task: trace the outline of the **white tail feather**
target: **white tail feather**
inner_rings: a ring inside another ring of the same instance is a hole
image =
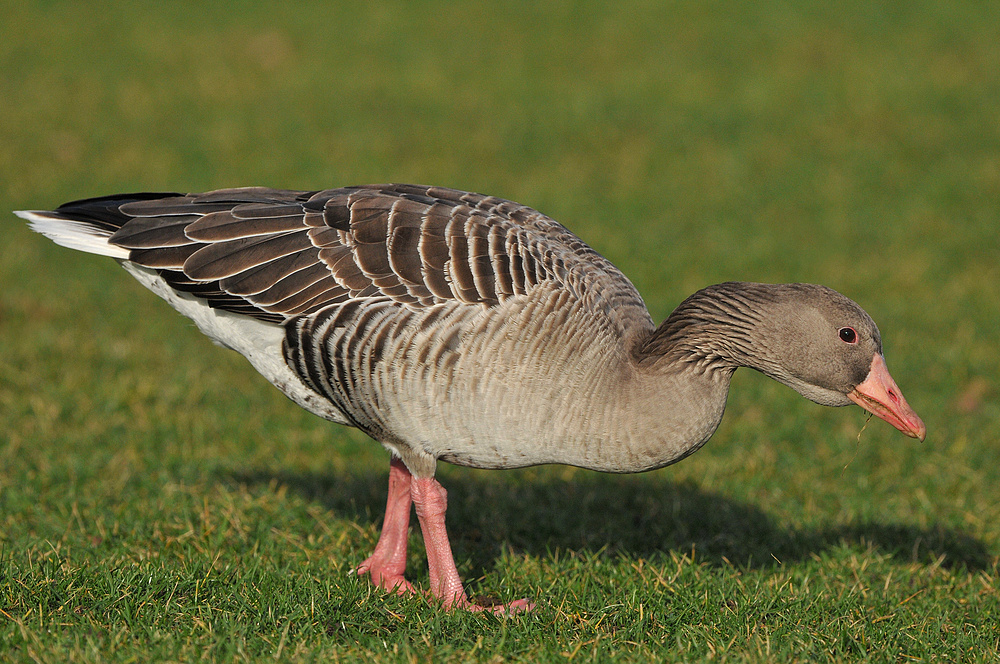
[[[32,230],[44,235],[59,245],[84,252],[112,257],[119,259],[129,259],[129,250],[108,243],[111,232],[86,222],[62,218],[51,212],[45,211],[28,211],[15,211],[16,215],[27,220]]]

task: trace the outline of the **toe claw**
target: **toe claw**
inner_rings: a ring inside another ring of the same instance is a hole
[[[532,611],[537,607],[535,603],[527,599],[521,599],[505,604],[493,601],[489,598],[485,597],[476,597],[474,602],[466,600],[457,602],[448,608],[457,608],[472,612],[488,612],[498,615],[513,615]]]

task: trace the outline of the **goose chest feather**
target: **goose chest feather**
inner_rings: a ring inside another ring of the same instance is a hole
[[[373,185],[309,192],[248,188],[190,194],[142,193],[75,201],[51,211],[18,212],[37,231],[66,247],[115,258],[138,280],[192,320],[213,340],[246,356],[256,369],[299,405],[328,420],[361,428],[391,451],[389,496],[382,533],[374,553],[357,568],[386,590],[413,592],[403,575],[411,505],[416,509],[427,549],[432,591],[446,606],[482,610],[468,600],[456,571],[444,525],[446,492],[434,478],[437,460],[494,470],[556,462],[611,472],[639,472],[674,463],[704,445],[721,420],[732,373],[740,366],[755,368],[825,406],[857,403],[908,435],[923,439],[926,430],[887,372],[877,325],[856,303],[828,288],[806,284],[725,283],[707,287],[688,298],[660,326],[655,326],[635,288],[620,271],[560,224],[532,209],[507,200],[444,188],[409,185]],[[490,610],[515,611],[532,607],[526,599]]]

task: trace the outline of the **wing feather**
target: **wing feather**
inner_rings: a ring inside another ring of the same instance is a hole
[[[185,232],[187,237],[195,241],[211,243],[299,230],[303,228],[301,207],[296,206],[294,214],[280,214],[286,206],[282,206],[271,215],[258,214],[251,216],[242,216],[238,214],[243,206],[234,209],[210,213],[203,216],[186,227]]]
[[[249,296],[266,291],[274,284],[295,273],[317,265],[316,252],[310,247],[249,269],[232,276],[220,280],[220,288],[235,295]]]
[[[304,230],[290,232],[246,237],[206,244],[188,258],[183,265],[184,272],[192,278],[205,281],[222,279],[310,247],[312,243]]]
[[[559,224],[532,209],[507,200],[447,188],[389,184],[314,191],[295,191],[260,188],[225,189],[198,194],[135,194],[79,201],[61,206],[58,217],[98,226],[111,235],[107,243],[129,250],[129,260],[160,271],[170,287],[206,299],[211,306],[279,322],[333,305],[342,308],[346,302],[372,299],[415,311],[447,302],[489,308],[511,297],[521,297],[538,285],[554,279],[578,296],[586,290],[592,273],[613,271],[624,285],[616,300],[641,302],[631,285],[604,259]]]
[[[318,282],[325,281],[324,290],[337,287],[336,283],[332,278],[329,271],[323,263],[313,262],[301,270],[292,272],[273,283],[264,291],[254,294],[253,299],[254,303],[262,306],[273,305],[304,291],[312,287]]]
[[[186,233],[186,229],[200,218],[198,215],[185,214],[166,217],[142,217],[134,219],[111,235],[109,243],[129,249],[154,249],[195,244],[195,240],[191,239]]]

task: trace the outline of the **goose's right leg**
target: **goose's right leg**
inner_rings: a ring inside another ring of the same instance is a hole
[[[445,516],[447,508],[447,492],[434,477],[412,478],[412,500],[421,527],[427,555],[432,594],[442,601],[446,609],[456,608],[474,612],[485,611],[496,613],[516,613],[533,610],[534,603],[524,599],[515,601],[505,605],[481,606],[470,601],[465,591],[457,570],[445,525]]]

